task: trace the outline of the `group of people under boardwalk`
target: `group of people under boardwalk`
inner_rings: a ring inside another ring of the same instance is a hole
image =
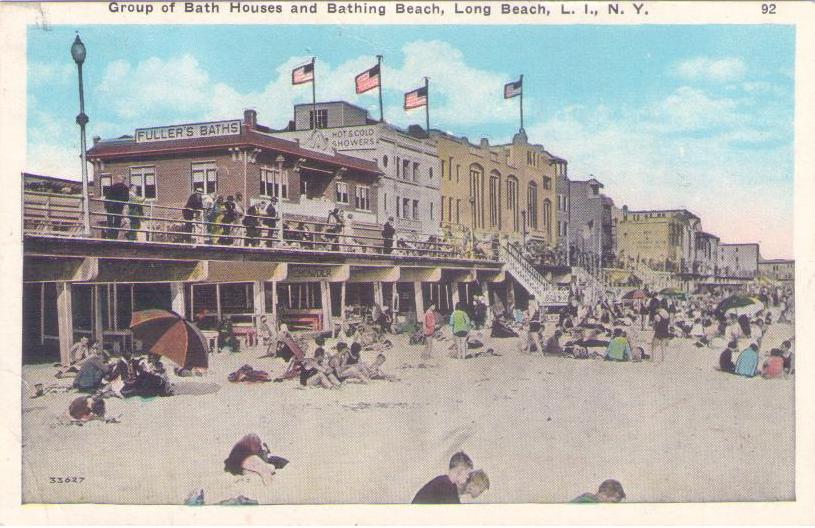
[[[135,358],[130,352],[124,351],[119,357],[113,358],[108,352],[101,349],[98,342],[92,342],[84,336],[69,349],[69,360],[67,365],[61,366],[55,376],[59,379],[73,377],[71,390],[82,395],[75,398],[68,407],[71,419],[81,422],[97,419],[105,419],[105,398],[114,397],[118,398],[168,396],[173,395],[173,388],[166,369],[159,355],[149,353]],[[37,392],[33,397],[41,396],[44,392]],[[178,368],[176,374],[185,375]]]

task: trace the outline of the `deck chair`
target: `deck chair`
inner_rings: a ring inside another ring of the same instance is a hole
[[[275,381],[281,381],[299,376],[301,368],[301,361],[305,358],[305,354],[302,349],[291,336],[287,336],[282,339],[284,344],[291,351],[296,361],[290,362],[282,375],[275,379]]]

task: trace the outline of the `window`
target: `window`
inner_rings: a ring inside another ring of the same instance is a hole
[[[473,228],[484,228],[483,181],[484,170],[479,166],[474,164],[470,166],[470,176],[469,197],[472,209],[472,224]]]
[[[156,190],[155,167],[132,167],[130,170],[130,184],[136,186],[136,193],[141,197],[147,199],[156,199]]]
[[[412,178],[414,182],[418,182],[419,167],[419,163],[415,162],[413,164],[413,169]]]
[[[460,165],[457,164],[456,167],[456,182],[460,182]]]
[[[383,202],[384,202],[383,205],[384,211],[387,212],[388,210],[388,197],[387,193],[384,193]]]
[[[110,174],[101,174],[99,178],[101,195],[103,197],[107,197],[109,189],[112,184],[112,178]]]
[[[456,203],[456,223],[458,224],[462,223],[460,221],[460,212],[461,200],[457,198]]]
[[[348,184],[345,182],[336,182],[336,199],[337,203],[344,204],[349,204],[349,199]]]
[[[355,189],[355,208],[361,210],[369,211],[370,209],[369,188],[364,186],[357,186]]]
[[[264,167],[260,169],[260,194],[267,197],[288,198],[288,180],[282,176],[279,170]]]
[[[507,180],[507,202],[506,206],[511,215],[513,227],[513,232],[518,232],[520,227],[518,201],[518,182],[514,177],[510,176]]]
[[[444,160],[440,160],[441,166],[441,177],[443,178],[445,173],[445,169],[446,161]],[[431,170],[431,179],[432,177],[432,168]]]
[[[430,204],[430,219],[431,221],[434,220],[434,204],[432,201]],[[443,201],[442,202],[443,204]]]
[[[301,196],[303,196],[308,197],[308,193],[309,189],[308,181],[301,173],[300,186],[300,192]]]
[[[452,214],[453,208],[453,199],[452,197],[448,197],[448,222],[452,222],[453,216],[453,212]]]
[[[317,124],[316,128],[327,128],[328,124],[328,109],[320,109],[316,111],[317,117]],[[315,128],[314,123],[314,110],[309,111],[309,128]]]
[[[410,218],[410,200],[407,198],[403,198],[402,201],[402,212],[403,218],[408,219]]]
[[[401,200],[399,196],[396,196],[396,218],[401,218]]]
[[[433,176],[433,168],[431,167],[429,167],[429,171],[428,174],[429,180],[431,180],[432,182]]]
[[[388,157],[389,156],[385,155],[383,157],[383,167],[385,167],[385,169],[388,165]]]
[[[543,204],[543,225],[548,237],[551,233],[551,221],[552,217],[551,206],[551,201],[548,199],[544,199]]]
[[[529,226],[533,229],[538,229],[537,189],[537,184],[530,182],[528,186],[527,211]]]
[[[543,180],[543,188],[547,190],[551,190],[551,183],[552,181],[550,177],[544,175]]]
[[[207,162],[203,163],[192,163],[192,185],[193,191],[198,191],[207,194],[213,194],[217,192],[217,170],[214,162]]]
[[[489,187],[489,215],[490,227],[500,227],[500,222],[501,209],[500,206],[500,176],[496,171],[490,174]]]
[[[396,157],[395,165],[396,171],[396,177],[398,180],[401,176],[401,161],[399,157]]]
[[[406,180],[410,178],[410,161],[408,160],[402,160],[402,177]]]
[[[418,221],[419,217],[419,201],[417,200],[413,200],[413,219]]]
[[[443,222],[445,219],[445,201],[446,199],[443,195],[441,199],[440,219]]]

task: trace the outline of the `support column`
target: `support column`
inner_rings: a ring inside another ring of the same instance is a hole
[[[455,309],[456,305],[460,302],[459,286],[459,282],[450,282],[451,292],[451,299],[453,304],[452,308]]]
[[[275,330],[279,329],[278,318],[278,306],[277,281],[272,281],[272,312],[271,310],[272,318],[272,323]]]
[[[340,316],[342,321],[345,322],[346,318],[346,286],[347,284],[344,280],[341,284],[341,314]]]
[[[374,303],[383,308],[383,299],[382,282],[373,282],[374,292]]]
[[[330,283],[327,281],[320,281],[321,296],[323,320],[323,330],[332,330],[331,303]]]
[[[106,296],[108,286],[96,284],[92,286],[92,297],[93,323],[92,325],[93,339],[101,344],[103,341],[103,322],[100,298],[100,296],[103,292]]]
[[[56,284],[57,292],[57,304],[58,326],[60,360],[63,365],[67,366],[70,361],[70,349],[73,345],[72,296],[71,283],[67,282],[61,282]]]
[[[422,285],[422,281],[416,281],[413,283],[414,291],[414,298],[416,309],[416,313],[417,321],[422,321],[422,316],[425,310],[423,295]]]
[[[174,282],[170,284],[171,306],[172,311],[182,316],[183,318],[187,318],[185,302],[184,282]]]
[[[257,324],[262,316],[266,315],[265,296],[265,285],[263,281],[254,281],[253,286],[253,291],[254,303],[253,301],[255,319]]]
[[[398,305],[398,293],[397,282],[393,282],[392,285],[391,299],[390,304],[392,313],[394,314],[398,312],[400,307]]]
[[[510,279],[508,277],[505,283],[506,297],[506,305],[511,304],[514,308],[515,304],[515,299],[514,282]]]

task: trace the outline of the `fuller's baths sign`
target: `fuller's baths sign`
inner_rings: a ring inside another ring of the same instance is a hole
[[[175,125],[137,129],[135,130],[135,139],[136,143],[190,139],[235,135],[240,134],[241,120],[230,120],[224,121]]]

